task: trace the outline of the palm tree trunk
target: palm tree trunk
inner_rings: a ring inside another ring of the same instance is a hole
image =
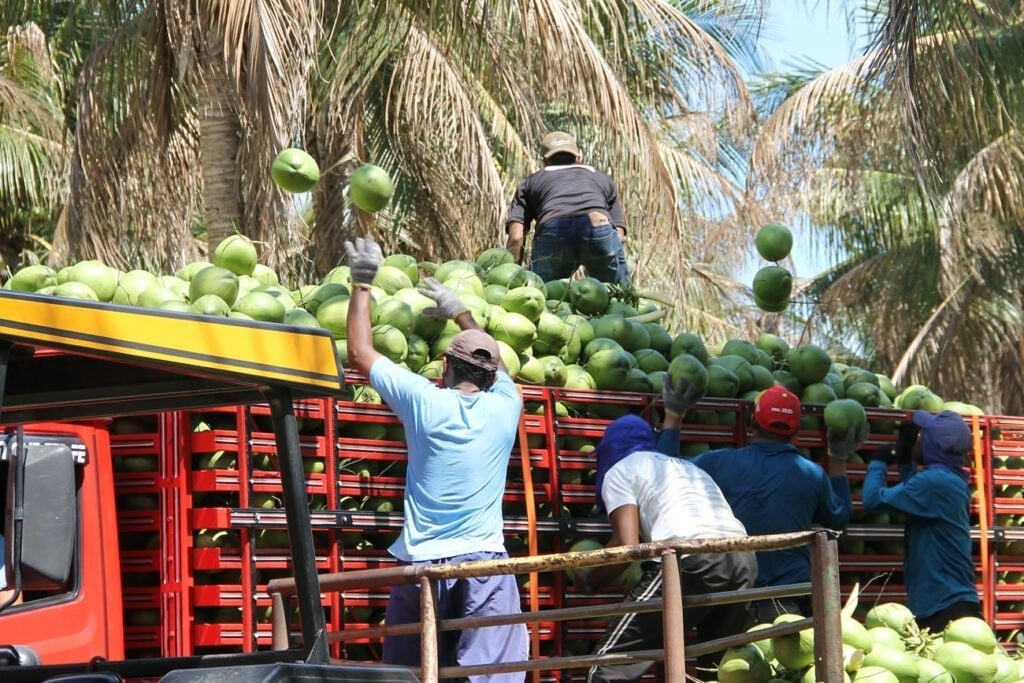
[[[237,162],[239,153],[241,128],[237,114],[232,106],[232,92],[234,88],[218,59],[214,58],[207,62],[202,85],[198,88],[198,98],[200,166],[203,188],[203,214],[207,231],[209,255],[220,241],[241,228],[242,204]]]

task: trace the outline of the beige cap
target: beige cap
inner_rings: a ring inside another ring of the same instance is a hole
[[[555,131],[546,135],[542,140],[541,144],[542,158],[546,160],[559,153],[570,153],[576,157],[580,156],[574,136],[569,133],[562,131]]]
[[[462,330],[454,337],[445,351],[446,355],[458,358],[469,363],[490,371],[495,371],[498,367],[500,352],[496,341],[487,333],[478,329]]]

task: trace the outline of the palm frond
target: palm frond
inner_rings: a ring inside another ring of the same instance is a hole
[[[199,253],[190,231],[192,217],[197,213],[199,184],[194,170],[199,167],[196,143],[197,127],[182,104],[181,82],[174,77],[175,55],[166,39],[168,31],[163,5],[143,7],[141,12],[128,18],[91,52],[80,74],[67,218],[55,239],[52,261],[61,265],[85,258],[98,258],[112,266],[172,272]]]
[[[233,229],[240,229],[264,244],[265,262],[290,280],[294,269],[301,268],[302,255],[305,251],[297,212],[291,210],[291,198],[269,181],[269,168],[280,149],[300,143],[307,107],[307,84],[319,35],[319,11],[316,3],[294,0],[270,4],[253,0],[240,0],[232,3],[199,3],[201,24],[209,33],[201,37],[219,47],[219,54],[206,54],[208,60],[217,59],[230,83],[241,139],[237,159],[227,159],[236,169],[237,197],[244,198],[239,225],[211,225],[210,243],[216,243]]]
[[[31,21],[8,28],[6,43],[0,43],[0,201],[0,260],[14,269],[28,255],[48,251],[54,221],[66,195],[67,151],[62,109],[62,88],[54,70],[48,42],[40,27]]]
[[[504,243],[504,215],[515,184],[539,166],[535,146],[542,135],[553,127],[574,130],[588,162],[607,170],[618,182],[631,228],[627,248],[639,284],[674,293],[681,311],[689,296],[688,244],[701,243],[702,226],[720,226],[718,234],[739,240],[751,230],[735,177],[741,176],[735,144],[743,140],[753,120],[751,101],[728,49],[742,51],[741,42],[757,16],[748,3],[726,3],[739,17],[731,24],[728,10],[716,15],[700,2],[685,14],[675,3],[598,1],[575,4],[541,1],[530,3],[351,3],[330,23],[337,37],[322,61],[316,106],[323,114],[317,132],[325,168],[351,157],[385,166],[397,184],[392,204],[367,224],[365,215],[350,209],[342,192],[316,194],[318,268],[336,265],[341,241],[368,226],[388,244],[429,260],[469,257],[479,249]],[[331,181],[342,188],[355,163],[338,165]],[[725,47],[713,37],[730,35]],[[698,295],[693,306],[712,303]],[[719,258],[716,268],[736,262]]]

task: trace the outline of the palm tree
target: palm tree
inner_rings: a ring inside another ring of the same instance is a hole
[[[236,229],[264,242],[269,266],[301,247],[288,230],[289,199],[269,181],[267,170],[278,150],[288,145],[302,133],[305,85],[316,39],[315,7],[308,2],[181,2],[169,0],[128,5],[121,15],[111,17],[112,34],[89,54],[81,73],[68,226],[58,239],[59,257],[65,261],[97,256],[112,265],[171,271],[199,257]]]
[[[628,249],[639,285],[664,292],[677,303],[676,319],[684,328],[721,336],[738,329],[720,295],[738,290],[727,274],[755,222],[743,210],[738,150],[751,129],[752,107],[737,64],[751,63],[760,7],[758,2],[517,2],[370,1],[189,3],[166,0],[130,5],[109,22],[117,28],[87,56],[80,78],[68,227],[57,239],[59,260],[99,257],[115,266],[170,270],[200,256],[234,228],[265,244],[263,259],[289,281],[313,281],[339,262],[342,240],[371,229],[393,250],[404,250],[430,261],[466,256],[503,242],[504,212],[516,182],[538,166],[535,147],[542,134],[555,126],[575,130],[592,163],[609,169],[622,188],[632,229]],[[315,227],[305,226],[294,201],[271,184],[267,170],[275,153],[288,144],[305,147],[319,160],[324,174],[313,195]],[[388,209],[373,217],[352,208],[344,192],[348,176],[362,161],[382,165],[394,176],[398,193]]]
[[[619,183],[632,229],[627,249],[641,285],[666,293],[677,303],[676,324],[703,333],[725,335],[736,330],[720,295],[734,284],[723,276],[723,254],[733,255],[748,232],[740,198],[736,145],[750,131],[752,109],[736,62],[749,54],[758,16],[754,3],[569,3],[546,0],[530,3],[432,3],[429,12],[419,2],[345,3],[322,66],[323,86],[315,95],[320,123],[316,137],[329,172],[315,197],[318,272],[336,264],[342,241],[367,228],[369,216],[351,210],[339,189],[359,162],[371,161],[388,169],[397,180],[396,200],[375,222],[389,248],[408,251],[431,261],[468,257],[485,248],[504,244],[504,213],[516,183],[539,166],[536,144],[546,131],[562,127],[576,132],[589,162],[609,170]]]
[[[1020,413],[1024,375],[1020,341],[1024,321],[1018,284],[1024,263],[1020,256],[1024,208],[1020,201],[1024,159],[1020,122],[1024,93],[1020,86],[1024,69],[1024,16],[1017,2],[878,2],[878,35],[866,56],[816,77],[791,93],[765,123],[751,160],[750,192],[793,218],[814,226],[819,241],[835,255],[833,267],[815,278],[808,288],[815,300],[808,330],[841,334],[866,363],[903,384],[923,382],[945,397],[970,401],[990,412]],[[788,192],[767,192],[783,186]]]
[[[31,21],[9,27],[5,43],[0,50],[0,144],[0,164],[4,170],[0,175],[0,269],[17,267],[27,255],[46,250],[52,235],[52,229],[64,200],[66,161],[61,86],[45,35],[38,25]]]

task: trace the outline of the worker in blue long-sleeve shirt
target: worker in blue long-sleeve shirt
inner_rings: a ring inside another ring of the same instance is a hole
[[[963,463],[972,446],[971,432],[960,415],[949,410],[934,414],[920,410],[914,413],[912,421],[901,426],[895,449],[886,445],[873,452],[868,466],[862,493],[865,512],[895,511],[906,514],[905,535],[904,580],[908,595],[908,606],[915,616],[918,626],[934,633],[943,631],[950,621],[964,616],[983,617],[976,588],[969,518],[971,495]],[[887,487],[886,478],[889,463],[898,462],[900,483]]]
[[[845,528],[852,514],[850,487],[846,475],[846,458],[858,449],[866,436],[867,425],[841,433],[829,430],[826,468],[805,458],[791,442],[799,428],[801,405],[798,397],[783,386],[776,385],[762,392],[755,404],[751,441],[747,446],[709,451],[689,459],[709,474],[720,488],[736,515],[751,536],[796,532],[810,529],[814,525],[837,530]],[[811,581],[809,546],[796,548],[759,552],[757,586],[777,586]],[[806,596],[752,601],[750,609],[754,623],[772,622],[781,613],[811,614],[810,599]],[[660,445],[666,447],[674,440],[677,454],[679,434],[663,430]],[[666,391],[666,406],[671,398]]]

